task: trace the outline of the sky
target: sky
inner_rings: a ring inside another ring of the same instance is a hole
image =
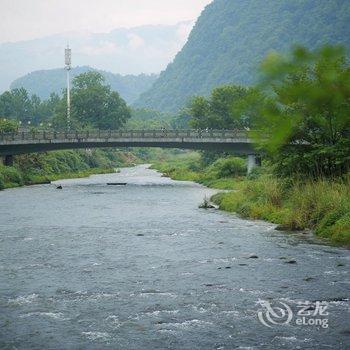
[[[173,24],[186,20],[195,20],[207,4],[213,0],[0,0],[0,11],[1,15],[0,28],[0,43],[34,39],[58,33],[74,31],[95,33],[106,32],[119,27],[131,27],[149,24]]]

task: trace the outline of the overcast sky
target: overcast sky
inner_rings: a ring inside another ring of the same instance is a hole
[[[131,27],[146,24],[174,24],[180,21],[196,19],[205,6],[213,0],[0,0],[0,42],[26,40],[68,31],[106,32],[118,27]]]

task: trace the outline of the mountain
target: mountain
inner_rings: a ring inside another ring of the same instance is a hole
[[[42,99],[47,99],[52,92],[61,94],[63,89],[66,87],[66,72],[62,67],[61,69],[43,70],[32,72],[14,81],[10,86],[11,89],[23,87],[31,94],[35,94]],[[111,85],[112,90],[117,91],[121,96],[129,104],[133,103],[141,94],[150,88],[158,76],[155,74],[148,75],[142,74],[136,76],[134,75],[128,75],[124,76],[104,71],[98,70],[104,77],[107,84]],[[71,71],[71,78],[83,73],[94,70],[93,68],[86,66],[73,68]]]
[[[214,87],[228,83],[245,84],[250,84],[256,81],[258,64],[269,51],[274,50],[281,52],[287,52],[294,44],[301,44],[310,48],[314,48],[326,43],[340,43],[350,48],[350,0],[344,0],[232,0],[214,0],[202,13],[191,33],[187,42],[175,59],[160,76],[151,89],[143,94],[137,102],[135,106],[146,107],[166,111],[175,111],[184,105],[190,96],[197,95],[207,95]]]
[[[95,68],[125,75],[130,74],[142,74],[159,73],[174,58],[176,54],[183,46],[193,25],[189,20],[173,25],[152,25],[130,28],[120,28],[107,33],[92,34],[88,33],[64,33],[28,41],[0,44],[0,93],[8,88],[12,81],[30,72],[63,67],[64,63],[64,49],[69,41],[72,52],[73,65],[86,66],[91,66]]]

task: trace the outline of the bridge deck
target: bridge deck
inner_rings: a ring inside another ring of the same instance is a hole
[[[63,149],[107,147],[158,147],[190,149],[214,149],[231,151],[238,154],[253,154],[253,150],[252,141],[249,139],[246,131],[241,131],[225,130],[221,131],[215,130],[204,131],[190,130],[133,130],[127,131],[123,130],[117,131],[112,130],[108,131],[61,132],[50,131],[30,132],[20,132],[0,134],[0,155],[11,155]]]

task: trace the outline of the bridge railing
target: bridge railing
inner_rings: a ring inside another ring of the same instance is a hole
[[[45,141],[56,140],[81,140],[102,139],[106,140],[111,139],[168,139],[178,138],[182,139],[186,138],[211,139],[248,139],[248,134],[246,130],[165,130],[101,130],[79,131],[26,131],[7,133],[0,133],[0,141],[30,141],[41,140]]]

